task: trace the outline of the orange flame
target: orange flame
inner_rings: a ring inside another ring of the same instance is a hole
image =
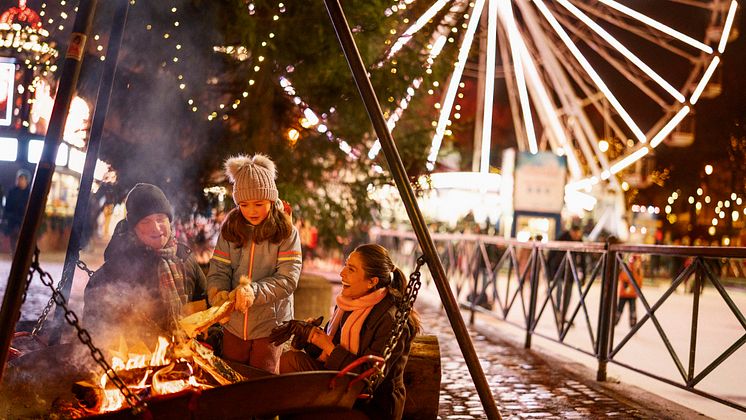
[[[141,389],[151,386],[152,394],[157,395],[169,394],[190,388],[206,389],[213,386],[200,383],[196,378],[191,364],[187,364],[188,371],[173,371],[177,363],[166,357],[170,344],[169,340],[164,337],[158,337],[158,342],[152,354],[144,344],[128,346],[123,338],[120,341],[118,350],[112,352],[111,366],[113,371],[131,370],[136,368],[168,366],[157,371],[150,369],[146,370],[142,379],[138,381],[137,385],[130,385],[130,390]],[[103,391],[103,399],[100,412],[107,412],[121,409],[125,404],[125,399],[120,390],[109,384],[109,377],[105,373],[100,380],[100,384]],[[182,362],[186,359],[178,359]],[[147,383],[150,377],[150,385]]]

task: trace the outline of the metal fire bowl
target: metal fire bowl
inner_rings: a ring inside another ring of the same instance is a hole
[[[14,419],[21,418],[44,418],[49,416],[52,411],[52,403],[59,398],[69,401],[75,400],[71,390],[72,384],[81,380],[94,380],[104,373],[93,360],[87,348],[79,343],[74,342],[39,349],[9,361],[0,386],[0,418]]]

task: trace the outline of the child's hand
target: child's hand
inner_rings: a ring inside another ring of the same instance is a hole
[[[253,290],[251,287],[251,280],[247,276],[243,276],[240,280],[240,286],[234,290],[235,294],[235,303],[236,301],[235,309],[245,314],[253,304],[255,297]]]
[[[208,295],[208,300],[211,306],[220,306],[227,301],[230,300],[229,292],[224,290],[218,290],[215,288],[210,288],[207,293]]]

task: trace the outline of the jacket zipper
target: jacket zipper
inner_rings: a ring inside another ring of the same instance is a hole
[[[248,269],[248,273],[249,281],[253,281],[253,264],[255,247],[255,243],[252,241],[251,245],[249,265]],[[246,341],[247,339],[248,309],[244,314],[243,333],[243,340]]]

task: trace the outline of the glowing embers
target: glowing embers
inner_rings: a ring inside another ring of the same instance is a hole
[[[128,346],[122,337],[118,350],[111,351],[111,367],[130,392],[142,399],[157,395],[169,394],[189,389],[201,390],[239,381],[245,379],[213,355],[210,349],[193,340],[185,343],[172,342],[161,336],[152,353],[143,342]],[[80,392],[75,393],[81,405],[85,405],[89,414],[114,411],[126,406],[125,397],[109,377],[110,371],[102,375],[97,385],[98,389],[91,392],[96,395],[92,401],[88,391],[88,402]]]

